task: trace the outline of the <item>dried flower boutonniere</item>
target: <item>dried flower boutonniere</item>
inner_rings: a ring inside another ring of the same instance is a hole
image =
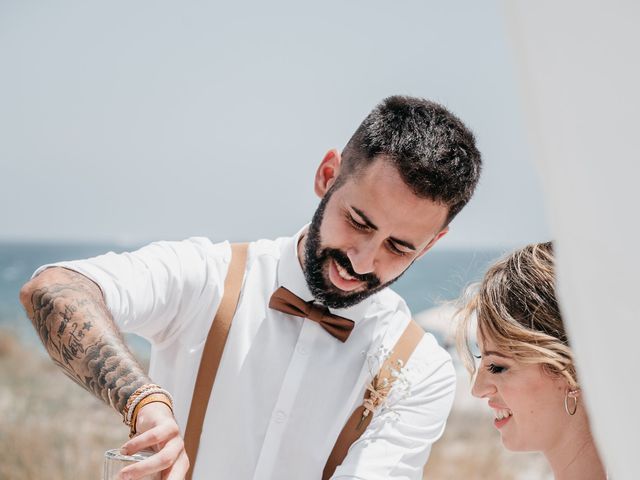
[[[372,378],[371,382],[367,386],[367,392],[363,404],[364,410],[356,428],[360,429],[363,424],[370,415],[380,408],[384,409],[388,408],[387,402],[388,396],[394,386],[402,397],[408,396],[410,384],[407,377],[408,372],[402,360],[391,361],[391,355],[392,351],[380,347],[374,354],[367,355],[367,360]]]

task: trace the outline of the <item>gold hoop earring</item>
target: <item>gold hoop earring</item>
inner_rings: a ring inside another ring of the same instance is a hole
[[[564,407],[567,414],[571,416],[575,415],[578,405],[578,396],[580,392],[580,389],[575,389],[573,390],[567,390],[564,400]],[[573,400],[573,404],[571,410],[569,404],[570,400],[569,399]]]

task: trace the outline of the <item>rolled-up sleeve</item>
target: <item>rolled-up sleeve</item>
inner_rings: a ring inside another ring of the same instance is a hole
[[[197,237],[179,242],[155,242],[135,251],[118,254],[111,252],[90,259],[56,263],[39,267],[34,276],[47,267],[59,266],[78,272],[95,282],[101,289],[107,306],[119,328],[124,332],[137,334],[155,343],[163,342],[187,326],[188,319],[193,317],[192,309],[210,305],[219,295],[226,271],[229,254],[228,242],[214,245],[207,239]]]

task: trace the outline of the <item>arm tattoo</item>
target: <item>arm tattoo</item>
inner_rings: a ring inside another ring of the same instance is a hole
[[[73,271],[60,269],[61,281],[49,283],[45,286],[34,290],[31,295],[31,319],[46,349],[56,364],[61,367],[64,373],[80,385],[115,408],[118,412],[122,412],[129,396],[140,386],[151,382],[126,346],[121,335],[115,326],[99,289],[91,280]]]

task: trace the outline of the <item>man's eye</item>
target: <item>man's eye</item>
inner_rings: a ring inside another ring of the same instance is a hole
[[[491,373],[494,374],[498,374],[502,373],[506,371],[506,367],[500,366],[492,363],[487,366],[487,370]]]
[[[359,222],[354,219],[351,215],[347,214],[346,216],[349,223],[355,228],[362,231],[369,230],[368,226]]]
[[[401,256],[407,255],[408,253],[397,248],[397,246],[392,242],[388,242],[388,247],[390,251],[396,255]]]

